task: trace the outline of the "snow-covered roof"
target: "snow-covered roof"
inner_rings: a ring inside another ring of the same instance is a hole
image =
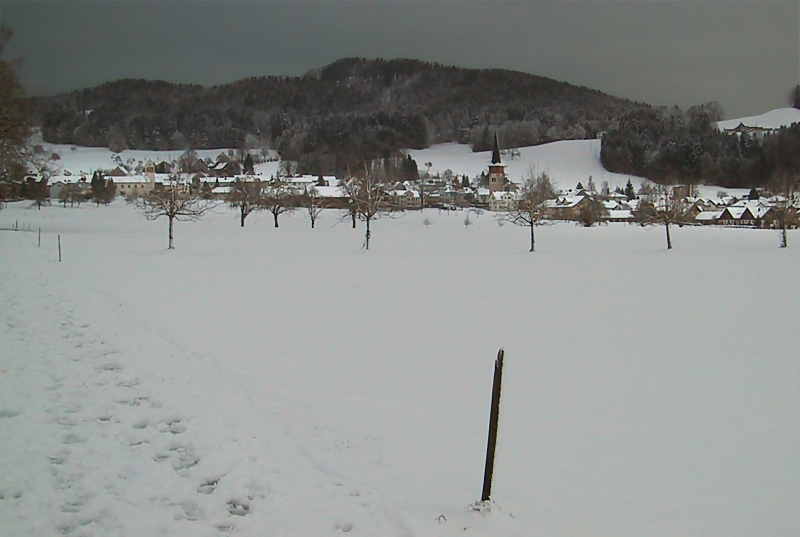
[[[345,190],[338,186],[315,186],[314,189],[320,197],[327,198],[346,198],[347,194]]]
[[[118,185],[125,184],[146,184],[151,182],[149,178],[144,175],[139,174],[137,175],[132,175],[121,177],[116,177],[108,176],[105,178],[113,180],[114,183]],[[170,176],[166,176],[167,180]],[[163,179],[159,181],[159,182],[163,182]],[[166,174],[158,174],[160,175],[164,175]]]
[[[731,206],[726,208],[726,211],[735,219],[740,219],[747,209],[746,207],[736,206]]]
[[[629,210],[617,209],[613,209],[608,211],[608,219],[633,219],[633,213]]]
[[[717,220],[723,211],[701,211],[695,218],[695,220],[700,221],[712,221]]]
[[[60,182],[66,184],[70,184],[74,183],[81,182],[81,180],[87,181],[86,176],[72,175],[58,175],[56,176],[51,176],[48,181],[50,185],[52,185],[57,182]]]
[[[557,208],[569,208],[574,207],[580,203],[584,198],[586,196],[561,196],[556,199],[550,200],[549,199],[547,203],[548,207]]]
[[[285,177],[281,180],[287,184],[296,185],[316,184],[318,180],[318,177],[307,175],[292,177]]]

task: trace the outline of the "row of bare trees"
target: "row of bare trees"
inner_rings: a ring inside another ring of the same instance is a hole
[[[284,186],[263,186],[259,183],[235,182],[227,199],[230,207],[239,211],[241,227],[244,227],[246,217],[254,211],[265,210],[273,214],[275,228],[279,226],[279,215],[301,209],[307,212],[313,229],[319,216],[326,205],[315,187],[306,188],[301,195],[296,194]],[[342,188],[346,196],[346,207],[342,209],[341,221],[350,220],[354,229],[358,220],[365,222],[365,233],[364,248],[368,250],[371,237],[371,226],[374,221],[392,213],[393,207],[389,203],[382,185],[377,182],[375,175],[366,164],[364,170],[351,175],[343,184]]]
[[[279,227],[279,218],[281,214],[292,212],[298,208],[298,196],[285,186],[277,185],[271,185],[263,186],[261,182],[248,182],[236,181],[232,186],[226,201],[231,208],[238,210],[240,217],[240,226],[244,227],[247,216],[256,211],[268,211],[273,215],[274,227]],[[312,219],[312,228],[314,221]]]
[[[257,211],[267,211],[273,215],[274,227],[279,227],[279,216],[301,209],[307,211],[313,229],[319,216],[326,205],[315,187],[308,187],[300,195],[284,185],[277,184],[265,185],[258,181],[252,182],[235,181],[225,201],[229,207],[238,211],[241,228],[245,226],[246,217]],[[134,200],[137,209],[149,220],[155,220],[163,216],[168,220],[169,239],[168,248],[174,250],[174,222],[198,220],[216,205],[216,201],[203,199],[191,193],[187,187],[174,178],[162,187]],[[394,214],[395,208],[389,203],[382,185],[376,180],[376,176],[366,164],[364,170],[351,175],[343,184],[342,188],[346,196],[346,203],[340,208],[342,221],[352,220],[354,229],[358,220],[365,223],[364,249],[369,249],[373,222],[385,216]]]
[[[555,187],[546,174],[535,175],[529,172],[517,194],[518,201],[516,207],[506,212],[499,213],[497,219],[501,222],[507,222],[530,229],[530,252],[535,252],[535,227],[553,224],[557,221],[552,218],[550,202],[556,197]],[[640,202],[636,210],[632,211],[635,223],[644,227],[663,226],[665,230],[667,250],[672,249],[671,227],[696,224],[690,213],[690,208],[681,194],[682,187],[656,184],[649,198]],[[796,205],[795,196],[797,181],[791,175],[785,175],[772,182],[773,191],[780,193],[770,209],[772,226],[780,232],[780,248],[787,248],[787,230],[800,226],[800,211]],[[580,225],[590,226],[600,221],[605,210],[601,202],[589,197],[577,218]]]
[[[256,182],[235,182],[227,201],[229,206],[238,210],[242,228],[248,215],[255,211],[266,210],[273,215],[275,228],[279,226],[279,215],[303,208],[308,212],[312,229],[325,206],[317,190],[312,186],[299,196],[284,186],[263,186]],[[341,221],[351,221],[354,229],[358,220],[365,223],[364,249],[369,250],[373,222],[383,217],[397,215],[395,208],[388,203],[384,190],[366,166],[364,171],[351,176],[342,187],[347,196],[346,206],[341,209]],[[174,221],[189,221],[198,219],[215,206],[214,202],[196,197],[174,179],[162,188],[154,191],[135,201],[137,207],[149,221],[165,216],[169,222],[169,250],[174,248]],[[535,252],[535,229],[539,226],[551,225],[557,221],[551,217],[550,202],[555,196],[555,189],[547,174],[529,175],[518,192],[518,202],[514,209],[497,214],[497,220],[530,229],[530,252]],[[675,187],[658,184],[649,200],[641,202],[633,213],[635,222],[644,227],[663,226],[665,230],[667,249],[672,249],[671,227],[693,224],[688,208]],[[780,233],[780,247],[787,248],[787,230],[800,225],[800,213],[794,203],[794,182],[788,177],[784,185],[784,194],[772,205],[773,225]]]

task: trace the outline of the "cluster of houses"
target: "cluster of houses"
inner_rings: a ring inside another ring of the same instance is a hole
[[[102,174],[105,180],[113,181],[117,196],[132,197],[142,196],[168,185],[205,198],[227,199],[235,182],[260,182],[266,186],[278,185],[297,196],[313,191],[322,201],[322,205],[332,208],[346,208],[348,203],[348,195],[335,176],[286,176],[265,180],[250,169],[243,175],[241,163],[222,152],[213,165],[199,161],[194,165],[203,167],[178,173],[173,163],[161,162],[157,164],[150,161],[140,167],[140,173],[132,173],[121,165]],[[455,177],[432,177],[426,174],[421,180],[381,184],[387,207],[397,210],[410,210],[432,207],[447,209],[476,208],[499,212],[516,210],[519,198],[519,186],[508,179],[501,157],[496,138],[487,173],[468,182]],[[744,199],[727,196],[714,199],[687,196],[682,199],[687,224],[762,227],[772,227],[771,208],[784,200],[775,197],[767,198],[752,194]],[[650,193],[643,189],[633,196],[620,192],[598,192],[580,187],[565,191],[547,203],[550,218],[560,220],[580,220],[582,212],[586,206],[601,207],[597,220],[612,222],[635,222],[634,215],[642,202],[649,201]],[[50,179],[50,199],[59,199],[61,190],[70,184],[89,191],[90,187],[87,177],[61,176]]]

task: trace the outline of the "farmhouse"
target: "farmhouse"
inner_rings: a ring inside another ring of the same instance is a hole
[[[548,200],[547,206],[551,213],[553,219],[560,220],[577,220],[581,209],[587,202],[588,197],[581,195],[576,196],[561,196],[552,200]]]
[[[514,210],[517,206],[518,198],[515,192],[505,191],[500,191],[496,192],[492,192],[492,195],[489,200],[489,209],[493,211],[509,211]]]

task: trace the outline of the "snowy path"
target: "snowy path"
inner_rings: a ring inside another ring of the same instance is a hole
[[[266,409],[247,392],[225,385],[244,376],[224,372],[221,361],[198,359],[196,371],[171,370],[169,363],[174,354],[190,352],[165,335],[156,336],[139,320],[129,318],[121,307],[114,308],[109,298],[79,283],[67,290],[56,273],[39,270],[41,252],[20,248],[23,255],[4,269],[1,280],[3,360],[0,382],[0,434],[3,439],[0,514],[3,535],[216,535],[227,532],[248,533],[269,529],[271,535],[347,533],[362,525],[368,534],[411,535],[402,519],[389,514],[378,497],[311,454],[315,449],[296,440],[280,416],[281,407]],[[210,374],[226,401],[217,400],[211,393],[190,402],[173,396]],[[148,374],[146,365],[157,352],[164,360],[163,376]],[[149,333],[137,343],[137,337],[113,332],[115,326],[134,326]],[[89,311],[73,306],[76,296],[83,296],[78,303],[93,305]],[[297,505],[315,506],[297,519]],[[316,484],[316,490],[307,489],[310,476]],[[210,362],[220,369],[209,372],[205,364]],[[220,428],[226,441],[218,444]],[[173,392],[170,384],[184,384]]]

